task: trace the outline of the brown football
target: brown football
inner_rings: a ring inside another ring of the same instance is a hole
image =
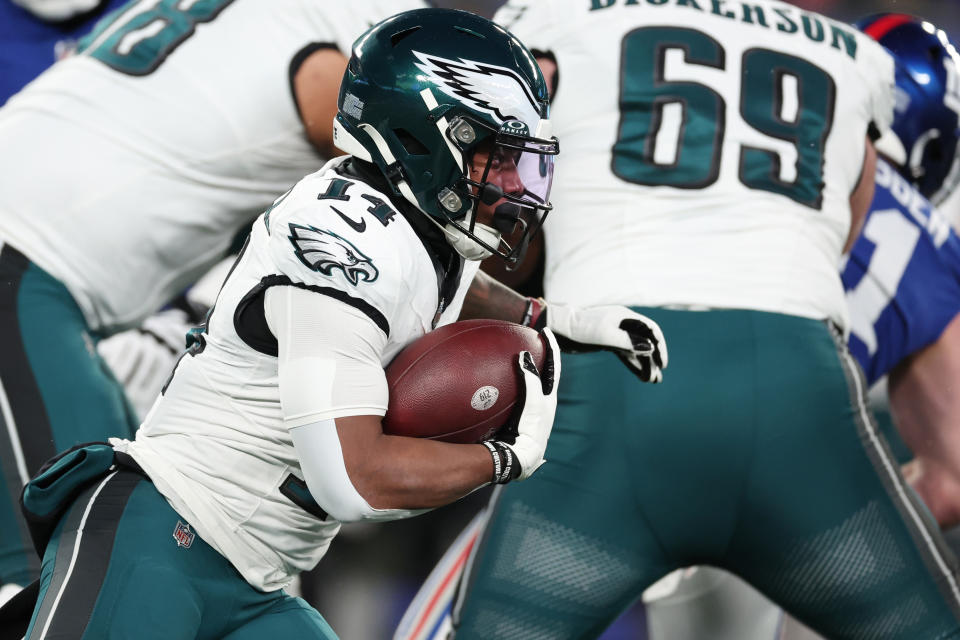
[[[434,439],[455,443],[477,443],[492,436],[510,417],[521,391],[522,381],[518,366],[518,353],[529,350],[538,368],[542,368],[547,347],[535,330],[511,322],[491,320],[467,320],[444,326],[407,345],[386,368],[390,402],[382,424],[387,434]]]

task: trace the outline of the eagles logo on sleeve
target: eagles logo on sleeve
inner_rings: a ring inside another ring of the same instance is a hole
[[[379,272],[370,259],[351,243],[335,233],[310,226],[299,225],[291,223],[289,238],[296,250],[296,255],[307,267],[329,277],[335,269],[340,269],[353,286],[357,286],[360,281],[372,282],[377,279]]]

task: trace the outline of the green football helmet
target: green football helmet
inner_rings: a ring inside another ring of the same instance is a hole
[[[356,41],[341,85],[334,127],[335,144],[342,150],[377,166],[396,195],[406,199],[442,228],[449,243],[466,259],[477,260],[497,253],[515,266],[550,209],[549,196],[558,141],[551,134],[546,83],[532,54],[510,33],[487,19],[463,11],[443,9],[418,9],[393,16],[372,27]],[[501,236],[512,233],[513,247]]]

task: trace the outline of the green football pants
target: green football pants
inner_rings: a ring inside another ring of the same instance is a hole
[[[956,562],[904,482],[865,405],[863,378],[837,333],[820,321],[753,311],[678,311],[639,309],[660,323],[670,347],[670,366],[661,385],[643,385],[609,353],[564,356],[559,394],[560,403],[544,466],[530,480],[505,487],[492,504],[493,513],[453,610],[458,640],[481,638],[569,639],[595,637],[652,583],[675,568],[708,564],[737,573],[800,620],[829,638],[923,640],[960,637],[960,598]]]
[[[0,585],[7,583],[26,585],[38,576],[40,566],[18,507],[19,494],[24,484],[52,456],[79,443],[105,440],[110,436],[130,437],[138,423],[121,387],[97,353],[95,343],[80,309],[64,285],[36,266],[11,246],[0,243],[0,410],[0,562]]]
[[[141,474],[126,470],[112,473],[83,492],[64,514],[47,547],[43,562],[39,597],[26,638],[174,640],[280,640],[285,638],[331,640],[337,637],[319,613],[302,600],[280,591],[265,593],[251,587],[225,558],[204,542]]]

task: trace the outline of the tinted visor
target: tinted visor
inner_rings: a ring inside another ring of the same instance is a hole
[[[519,199],[515,201],[522,206],[528,206],[546,211],[550,210],[549,199],[554,171],[554,160],[559,150],[557,139],[545,140],[528,137],[519,137],[501,133],[496,136],[495,145],[505,154],[510,154],[517,168],[518,174],[523,186],[522,191],[515,191],[504,192]]]

